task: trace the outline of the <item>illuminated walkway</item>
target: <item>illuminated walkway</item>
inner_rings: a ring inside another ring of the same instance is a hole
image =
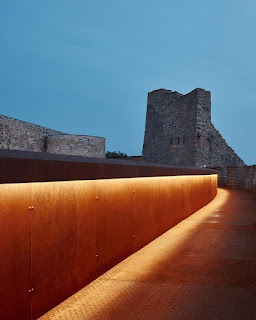
[[[75,320],[90,319],[101,320],[146,319],[153,320],[157,319],[188,320],[251,320],[256,320],[256,197],[250,193],[242,191],[235,191],[219,189],[217,197],[208,205],[118,265],[86,287],[46,314],[40,319],[60,319]]]

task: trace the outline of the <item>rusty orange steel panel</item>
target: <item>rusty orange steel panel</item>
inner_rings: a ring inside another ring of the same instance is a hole
[[[67,180],[66,173],[64,169],[65,167],[65,163],[59,163],[56,161],[47,161],[47,165],[44,166],[44,172],[42,176],[42,181],[50,181]],[[37,163],[39,166],[39,161]]]
[[[157,229],[156,222],[157,224],[156,213],[156,199],[157,201],[156,192],[156,182],[158,178],[136,178],[134,185],[134,215],[135,243],[135,251],[137,251],[155,238],[157,234]]]
[[[139,166],[138,169],[138,176],[144,177],[153,176],[166,176],[168,175],[170,170],[168,168],[160,167],[143,166]],[[175,172],[175,169],[173,169],[173,172]]]
[[[34,165],[35,167],[35,161],[30,159],[19,159],[19,162],[16,158],[15,161],[15,171],[14,169],[15,177],[15,182],[19,182],[19,180],[24,181],[29,181],[27,182],[33,181],[35,170]],[[19,177],[18,179],[16,178]]]
[[[184,200],[183,205],[184,209],[183,216],[182,218],[184,219],[191,215],[192,214],[191,197],[191,187],[192,181],[191,177],[183,177],[184,181],[183,179],[184,196]]]
[[[95,205],[96,201],[93,183],[87,182],[75,182],[38,183],[33,184],[32,197],[33,208],[32,223],[32,255],[33,267],[32,272],[34,292],[33,293],[33,319],[35,319],[85,285],[97,277],[97,265]]]
[[[171,183],[169,178],[162,177],[156,187],[157,196],[156,211],[156,221],[157,229],[156,227],[157,236],[158,236],[170,229],[170,228],[174,226],[174,211],[173,213],[174,205],[174,200],[173,193],[174,185],[172,181]]]
[[[107,179],[115,177],[116,178],[122,178],[135,177],[137,172],[136,167],[136,166],[123,165],[111,164],[102,164],[101,178],[103,179]]]
[[[28,304],[32,295],[32,314],[35,319],[93,280],[103,272],[145,245],[213,199],[216,193],[216,175],[206,176],[183,176],[81,181],[58,182],[11,185],[2,185],[0,212],[1,226],[0,238],[4,245],[0,250],[3,263],[0,267],[0,278],[2,282],[0,288],[2,309],[1,313],[12,316],[0,318],[24,320],[29,312]],[[84,169],[79,165],[75,169],[80,175]],[[43,174],[54,170],[54,164],[51,165]],[[11,317],[16,315],[14,305],[19,312],[19,318]],[[28,291],[32,288],[34,289],[31,296]],[[28,210],[28,206],[33,206],[32,210]],[[2,301],[7,301],[4,307]],[[98,169],[103,172],[104,168]],[[17,264],[12,263],[17,260]]]
[[[101,175],[101,167],[102,165],[98,163],[88,163],[85,165],[82,163],[76,162],[78,163],[71,163],[67,162],[66,164],[67,170],[67,179],[65,180],[75,180],[88,179],[86,180],[95,179],[99,179]]]
[[[31,301],[31,273],[31,259],[30,248],[31,244],[30,221],[31,210],[28,209],[31,205],[30,201],[31,191],[31,185],[23,185],[21,189],[20,185],[0,185],[0,192],[0,257],[1,261],[0,266],[0,319],[7,320],[25,320],[30,319],[31,313],[30,301]]]
[[[15,169],[16,163],[16,159],[0,159],[0,171],[1,169],[0,182],[3,183],[12,183],[16,181]]]
[[[134,202],[133,184],[130,180],[119,179],[117,180],[109,180],[95,181],[96,201],[95,206],[97,223],[97,250],[98,270],[101,274],[116,264],[134,252],[134,220],[133,216]]]
[[[184,177],[174,177],[173,181],[168,182],[171,183],[172,183],[172,187],[171,192],[173,199],[173,208],[172,212],[174,219],[174,225],[175,225],[184,219],[185,215],[184,210],[185,209],[184,196],[185,192],[184,187],[185,186],[184,181]]]
[[[218,180],[218,176],[213,174],[213,175],[210,176],[211,181],[210,184],[210,189],[211,199],[213,199],[217,194]]]

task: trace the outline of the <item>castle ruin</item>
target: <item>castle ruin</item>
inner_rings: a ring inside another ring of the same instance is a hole
[[[148,94],[147,111],[143,150],[142,159],[137,159],[150,162],[181,166],[202,167],[207,167],[214,168],[218,167],[243,166],[244,162],[225,141],[219,132],[214,126],[211,121],[211,92],[198,88],[184,95],[174,91],[163,89],[153,91]],[[79,156],[105,158],[105,139],[101,137],[68,134],[34,124],[0,115],[0,149],[5,149],[40,152],[46,152],[56,154],[75,155]],[[133,158],[137,157],[129,157],[127,159]]]
[[[40,152],[46,152],[56,154],[74,155],[79,156],[103,158],[105,157],[105,139],[101,137],[90,136],[86,135],[76,135],[68,134],[34,124],[0,115],[0,149],[5,149]]]
[[[161,89],[150,92],[148,95],[146,122],[143,151],[143,160],[151,162],[183,166],[204,166],[208,167],[237,166],[245,165],[243,161],[226,142],[221,135],[215,128],[211,121],[211,92],[198,88],[184,95],[174,91]]]

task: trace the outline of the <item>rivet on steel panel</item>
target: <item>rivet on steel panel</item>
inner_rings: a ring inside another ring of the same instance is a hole
[[[156,226],[158,226],[158,223],[156,223]]]
[[[98,200],[99,198],[97,195],[96,199]]]
[[[96,254],[96,258],[100,257],[98,256],[100,255]]]
[[[30,210],[34,209],[34,207],[32,206],[30,206],[29,209]]]
[[[29,293],[33,292],[34,290],[34,288],[30,288],[32,289],[29,289]]]
[[[133,235],[133,238],[135,238],[135,235]]]
[[[133,191],[133,195],[135,192],[136,191]]]

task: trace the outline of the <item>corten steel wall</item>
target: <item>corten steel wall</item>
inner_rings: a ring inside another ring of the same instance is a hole
[[[28,209],[31,199],[31,183],[25,186],[15,185],[5,185],[0,186],[0,260],[0,319],[7,320],[30,319],[31,310],[31,297],[28,290],[31,288],[31,217]]]
[[[0,185],[0,236],[1,240],[0,293],[0,319],[30,319],[30,314],[35,319],[93,280],[101,274],[166,231],[209,202],[215,197],[217,188],[217,175],[212,175],[198,176],[161,177],[145,178],[39,183]],[[30,302],[32,307],[30,312]]]
[[[191,168],[170,166],[158,164],[132,162],[134,161],[105,159],[80,157],[76,156],[56,155],[32,152],[28,152],[4,150],[0,150],[0,183],[31,182],[61,181],[76,180],[89,180],[100,179],[121,178],[136,177],[159,176],[213,174],[217,172],[214,170],[208,170],[200,168]]]

